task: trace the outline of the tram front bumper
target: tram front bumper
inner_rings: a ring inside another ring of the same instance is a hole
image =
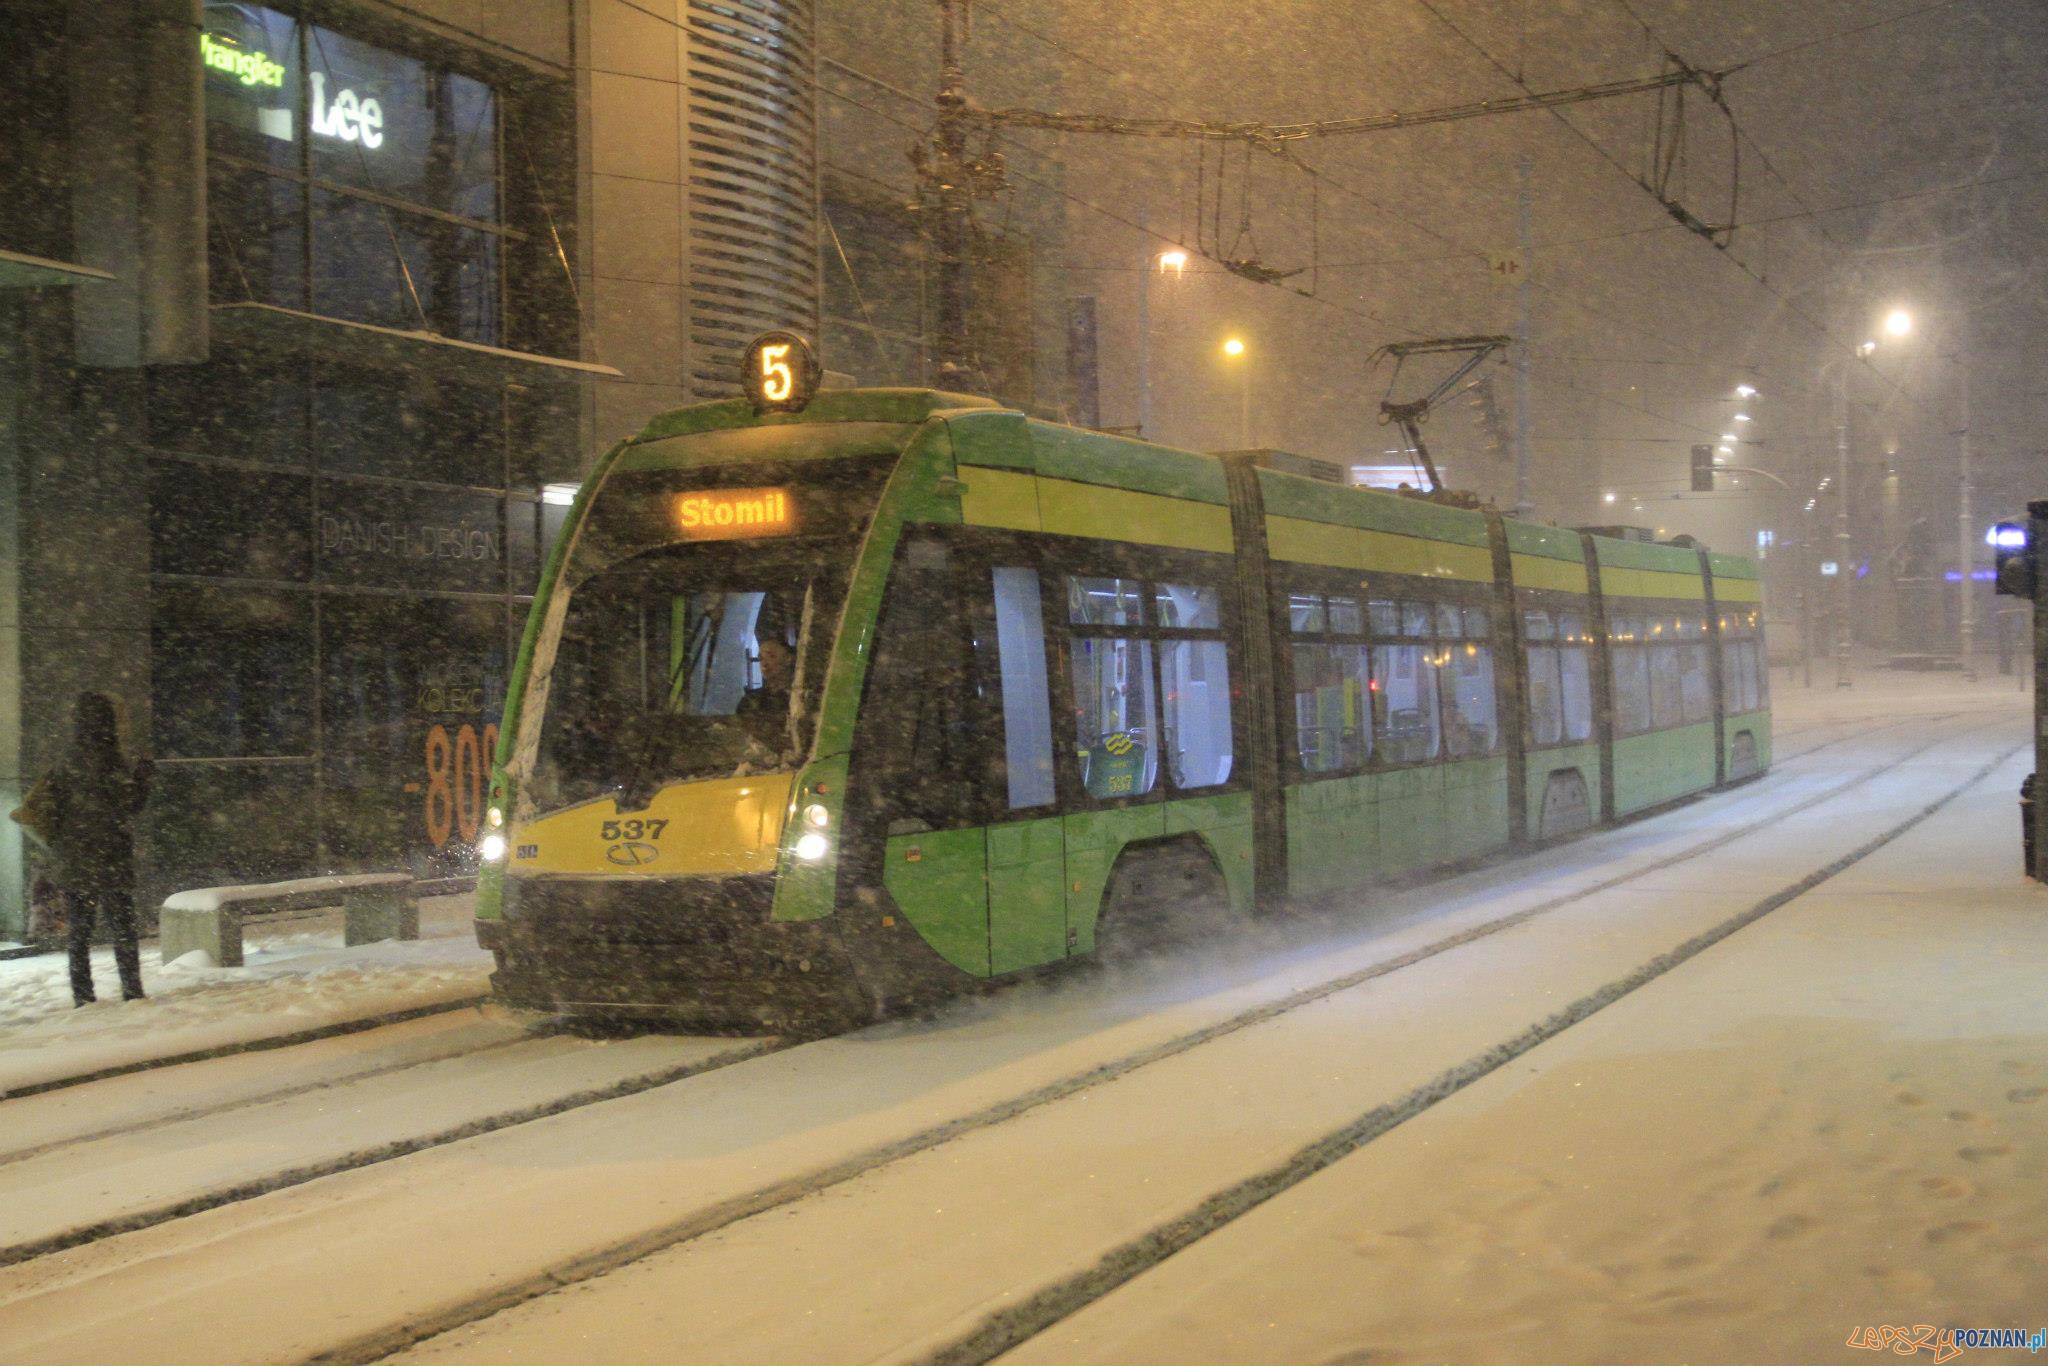
[[[493,990],[507,1004],[579,1015],[670,1019],[716,1027],[782,1029],[872,1015],[872,1007],[834,922],[777,922],[770,919],[774,880],[766,875],[720,878],[650,879],[507,878],[501,919],[476,921],[479,942],[496,956]]]

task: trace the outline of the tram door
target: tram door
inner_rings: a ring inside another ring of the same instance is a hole
[[[938,952],[956,966],[982,976],[990,972],[986,834],[980,814],[977,709],[969,660],[968,622],[953,556],[944,541],[915,535],[903,544],[886,594],[852,757],[850,818],[881,862],[861,871],[878,876],[897,908]]]
[[[992,734],[984,747],[989,813],[987,858],[992,972],[1001,973],[1059,960],[1076,947],[1066,908],[1064,825],[1058,811],[1053,766],[1054,751],[1042,601],[1037,567],[997,563],[976,574],[974,633],[978,689],[992,731],[1000,718],[1001,746]]]

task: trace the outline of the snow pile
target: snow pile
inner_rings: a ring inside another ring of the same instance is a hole
[[[221,969],[199,950],[163,965],[153,942],[142,946],[145,1001],[122,1002],[110,949],[98,948],[93,954],[98,1003],[78,1010],[71,1006],[67,959],[61,953],[0,962],[0,1091],[163,1056],[317,1029],[330,1024],[487,993],[491,959],[472,938],[473,893],[422,899],[420,940],[344,947],[339,911],[284,921],[251,921],[246,938],[246,967]]]

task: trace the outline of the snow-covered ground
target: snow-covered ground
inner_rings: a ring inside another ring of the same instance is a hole
[[[706,1068],[683,1079],[0,1266],[0,1362],[427,1360],[777,1363],[990,1360],[1220,1362],[1860,1360],[1842,1344],[1860,1324],[2016,1326],[2039,1314],[2048,1142],[2028,1120],[2048,1111],[2048,893],[2018,878],[2016,789],[2027,726],[2024,698],[2007,682],[1864,674],[1852,692],[1789,687],[1778,674],[1779,762],[1769,779],[1653,819],[1431,885],[1362,899],[1356,913],[1112,973],[1078,973],[911,1020]],[[0,1102],[16,1125],[0,1156],[0,1204],[18,1188],[7,1243],[230,1186],[234,1179],[696,1056],[721,1059],[705,1042],[526,1040],[517,1019],[466,1011],[452,1017]],[[1493,1070],[1501,1044],[1892,831],[1956,788],[1955,801],[1879,850]],[[1153,1251],[1227,1192],[1255,1193],[1170,1257]],[[1348,1155],[1302,1168],[1300,1154],[1349,1132]],[[378,947],[393,963],[441,951],[428,942]]]
[[[99,1002],[77,1009],[71,1003],[67,958],[62,953],[0,961],[0,1094],[22,1086],[133,1064],[137,1061],[291,1034],[394,1011],[487,995],[491,958],[474,941],[472,894],[423,898],[420,909],[420,940],[344,947],[340,911],[268,922],[252,920],[245,935],[245,966],[220,969],[199,953],[163,964],[153,941],[141,950],[146,1000],[122,1002],[111,951],[102,947],[93,954]]]

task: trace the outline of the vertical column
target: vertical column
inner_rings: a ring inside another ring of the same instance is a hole
[[[2040,686],[2042,660],[2048,657],[2048,575],[2040,572],[2039,549],[2048,543],[2048,498],[2029,501],[2028,554],[2034,565],[2032,638],[2035,686],[2033,711],[2036,787],[2036,798],[2033,809],[2034,845],[2034,866],[2031,873],[2037,880],[2048,881],[2048,803],[2038,786],[2040,773],[2048,772],[2048,694]]]

